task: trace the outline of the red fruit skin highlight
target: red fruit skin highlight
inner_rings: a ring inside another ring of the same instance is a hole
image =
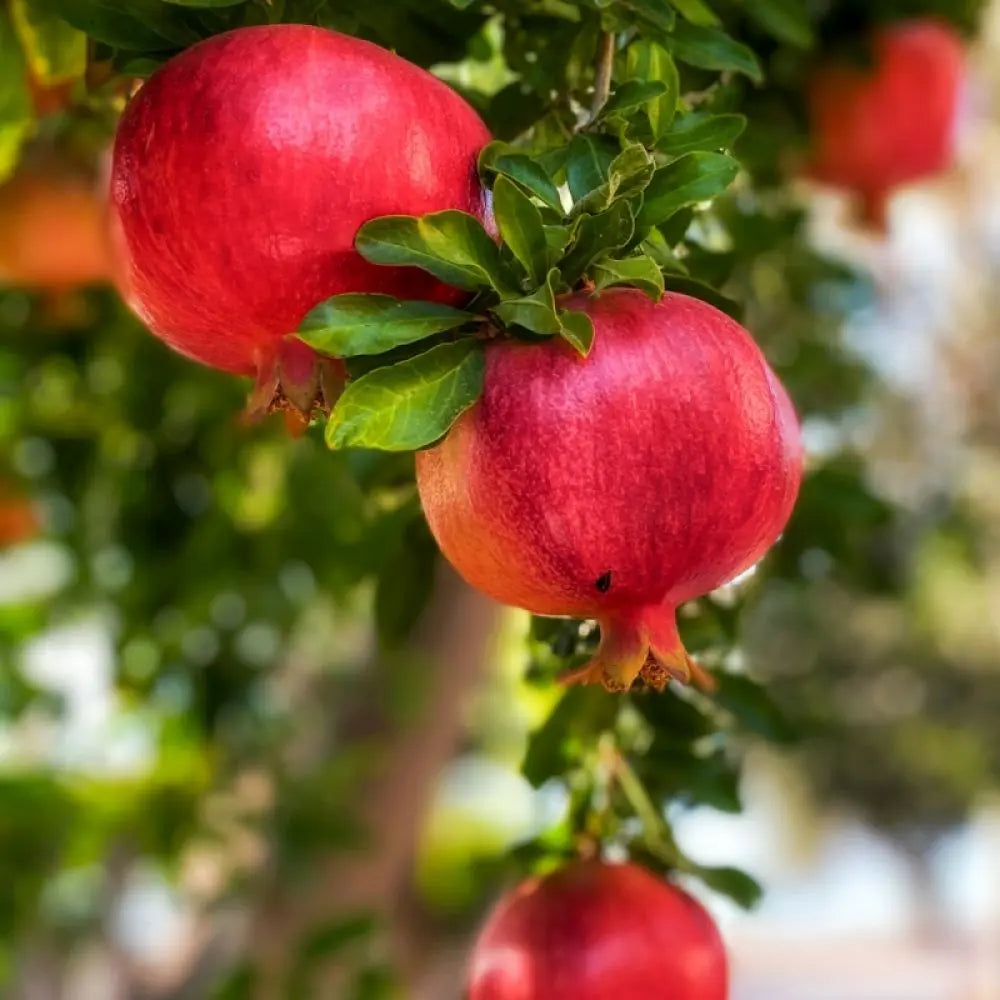
[[[311,26],[279,25],[241,29],[211,38],[178,55],[150,78],[125,110],[115,144],[111,189],[115,243],[122,257],[119,271],[125,297],[154,333],[184,355],[233,373],[252,374],[271,364],[280,342],[318,302],[341,292],[370,292],[454,302],[464,295],[414,268],[386,268],[368,264],[352,248],[361,224],[377,216],[459,209],[483,217],[484,199],[476,170],[477,154],[491,137],[478,115],[457,94],[422,69],[371,43]]]
[[[914,20],[883,28],[873,36],[870,67],[833,63],[818,70],[810,83],[809,100],[814,148],[809,173],[817,180],[857,192],[861,196],[865,220],[884,229],[888,195],[897,187],[945,171],[953,162],[960,105],[965,81],[965,54],[962,40],[948,24],[934,20]]]
[[[530,880],[500,901],[474,947],[470,962],[468,1000],[727,1000],[728,972],[724,946],[710,916],[693,898],[636,866],[580,862],[540,880]]]
[[[737,322],[700,300],[669,292],[656,304],[635,289],[617,289],[593,298],[576,294],[561,305],[588,313],[595,325],[595,342],[586,360],[559,338],[538,345],[499,340],[486,348],[485,392],[439,445],[417,455],[417,480],[427,520],[444,554],[469,583],[500,601],[540,614],[597,618],[603,637],[596,658],[574,679],[627,689],[637,676],[660,688],[673,676],[687,680],[692,666],[676,631],[675,610],[682,602],[711,591],[753,565],[777,539],[792,510],[800,482],[802,459],[798,425],[791,403],[752,338]]]

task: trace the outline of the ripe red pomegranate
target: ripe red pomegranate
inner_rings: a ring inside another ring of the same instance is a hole
[[[403,297],[454,301],[463,295],[415,268],[384,268],[367,263],[352,248],[359,225],[377,216],[461,209],[483,217],[486,202],[476,173],[476,157],[491,136],[475,112],[452,90],[420,68],[371,43],[311,26],[279,25],[243,29],[216,36],[182,53],[154,74],[129,104],[118,129],[112,172],[113,230],[125,296],[153,332],[181,353],[215,367],[241,374],[272,373],[283,339],[320,300],[343,292],[380,292]]]
[[[541,880],[529,880],[499,902],[477,941],[471,957],[469,1000],[726,1000],[728,975],[726,955],[718,932],[707,912],[691,897],[635,865],[610,865],[592,861],[576,863]]]
[[[948,24],[930,18],[899,23],[882,29],[873,36],[870,66],[833,63],[818,70],[811,81],[809,96],[813,143],[810,175],[821,181],[856,192],[861,197],[865,221],[884,229],[888,197],[898,186],[942,172],[952,164],[964,79],[964,45]]]
[[[611,689],[628,688],[637,676],[660,688],[672,676],[688,679],[693,666],[678,637],[674,610],[682,602],[712,590],[753,565],[775,541],[791,513],[801,476],[801,452],[796,418],[788,398],[751,337],[740,325],[707,303],[679,294],[667,294],[656,304],[635,289],[617,289],[593,298],[577,294],[563,304],[589,314],[597,332],[590,356],[584,360],[560,339],[540,345],[501,340],[488,345],[484,394],[438,446],[417,455],[418,484],[427,518],[444,554],[471,584],[503,602],[541,614],[597,618],[602,641],[595,659],[573,680],[602,682]]]

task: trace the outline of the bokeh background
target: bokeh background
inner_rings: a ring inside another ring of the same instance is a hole
[[[36,91],[31,133],[0,195],[0,997],[22,1000],[151,1000],[249,997],[281,966],[280,996],[458,998],[466,948],[491,899],[564,822],[571,791],[533,732],[572,740],[572,728],[552,726],[563,692],[535,670],[550,653],[545,629],[468,591],[439,563],[415,501],[409,457],[327,452],[320,432],[291,440],[279,420],[250,424],[240,416],[247,386],[178,358],[147,334],[110,289],[100,197],[114,105],[50,83]],[[685,634],[712,650],[720,627],[742,725],[717,753],[744,764],[740,782],[725,769],[694,790],[682,778],[663,804],[681,848],[701,864],[741,867],[767,889],[751,912],[699,885],[733,949],[735,1000],[996,1000],[1000,995],[1000,271],[1000,8],[979,9],[958,164],[944,176],[897,193],[885,237],[858,228],[846,197],[780,175],[763,185],[766,213],[739,189],[715,208],[733,239],[721,250],[706,236],[701,247],[715,284],[738,301],[804,417],[810,476],[783,542],[749,578],[686,611]],[[405,36],[441,74],[486,107],[534,68],[510,64],[497,18],[476,29],[459,59],[448,28],[428,15],[425,37]],[[790,116],[778,50],[775,86],[745,96],[752,125],[736,152],[759,179]],[[13,88],[16,11],[1,9],[0,104]],[[45,271],[63,255],[92,262],[71,279]],[[715,759],[714,736],[696,727],[700,759]]]

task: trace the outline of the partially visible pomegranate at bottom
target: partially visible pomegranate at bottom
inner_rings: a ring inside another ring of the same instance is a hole
[[[636,865],[613,865],[590,861],[578,862],[547,877],[526,882],[500,901],[476,942],[470,959],[468,1000],[726,1000],[728,993],[728,967],[723,943],[709,915],[692,897]]]
[[[595,618],[601,626],[601,643],[595,658],[573,680],[602,682],[611,689],[627,689],[637,677],[661,689],[671,677],[687,680],[696,668],[683,648],[674,619],[679,604],[719,587],[756,563],[778,537],[790,516],[800,483],[802,459],[798,425],[790,400],[752,338],[736,321],[701,300],[669,292],[656,304],[635,289],[616,289],[594,297],[575,295],[560,304],[588,314],[595,326],[595,342],[586,360],[561,339],[535,344],[504,340],[487,346],[484,394],[438,445],[417,455],[417,481],[428,522],[445,556],[472,585],[503,602],[540,614]]]

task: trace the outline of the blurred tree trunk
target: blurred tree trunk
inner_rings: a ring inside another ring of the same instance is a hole
[[[258,994],[262,1000],[278,1000],[285,996],[285,983],[304,937],[317,926],[365,911],[384,917],[392,936],[395,907],[408,881],[417,837],[442,768],[453,753],[461,731],[463,707],[493,659],[503,609],[462,582],[449,567],[440,566],[434,593],[406,655],[409,661],[428,673],[417,690],[420,704],[407,706],[406,719],[387,709],[381,685],[389,665],[377,664],[372,672],[371,709],[352,723],[358,735],[378,746],[375,772],[357,797],[359,815],[371,842],[359,852],[337,853],[316,866],[310,890],[276,894],[257,916],[252,933],[252,958],[258,962],[263,974]],[[338,996],[341,971],[332,967],[316,969],[319,996]]]

